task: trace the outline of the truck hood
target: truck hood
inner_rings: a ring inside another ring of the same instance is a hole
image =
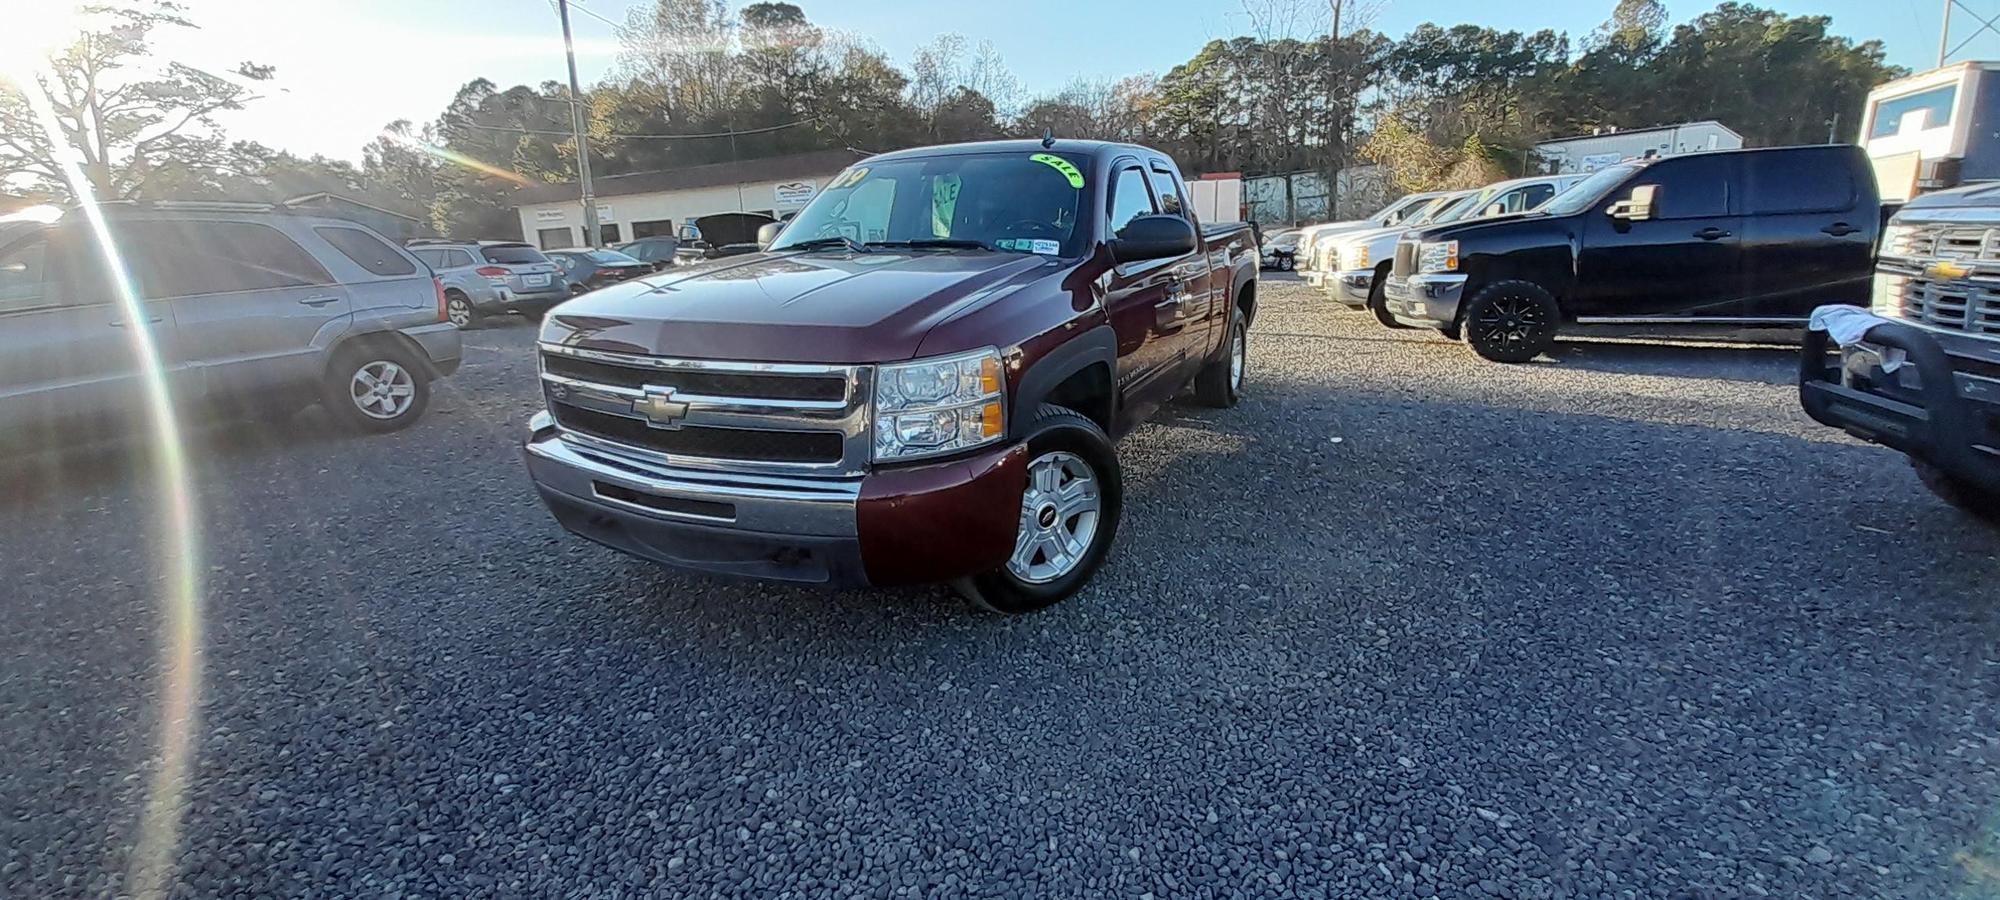
[[[759,253],[674,269],[600,289],[556,307],[546,318],[541,339],[581,348],[689,359],[850,364],[912,359],[927,332],[960,311],[1044,274],[1059,261],[1049,257],[987,251],[834,253],[807,250],[799,253]]]

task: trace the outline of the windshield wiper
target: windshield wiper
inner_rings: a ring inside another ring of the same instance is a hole
[[[920,239],[918,240],[883,241],[867,242],[868,247],[887,247],[925,249],[935,248],[940,249],[988,249],[984,242],[962,239]]]
[[[869,245],[861,243],[843,235],[836,235],[810,239],[774,248],[772,250],[802,250],[821,249],[838,246],[856,253],[869,253]]]

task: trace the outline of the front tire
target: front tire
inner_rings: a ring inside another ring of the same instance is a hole
[[[1991,525],[2000,526],[2000,493],[1992,492],[1967,482],[1915,457],[1909,457],[1910,463],[1922,483],[1940,499],[1957,509]]]
[[[1518,363],[1529,361],[1552,346],[1558,327],[1560,312],[1555,300],[1545,289],[1531,282],[1513,280],[1497,282],[1482,289],[1469,302],[1461,315],[1460,324],[1466,341],[1478,356],[1495,362]]]
[[[973,603],[1002,614],[1021,614],[1046,608],[1078,592],[1094,574],[1112,545],[1122,511],[1122,475],[1111,440],[1095,422],[1071,409],[1047,404],[1040,406],[1028,428],[1028,480],[1023,489],[1021,523],[1012,555],[999,569],[966,579],[957,586]]]
[[[1234,407],[1240,400],[1242,383],[1247,369],[1247,318],[1241,308],[1234,308],[1230,320],[1230,331],[1223,357],[1209,363],[1197,374],[1194,385],[1197,401],[1204,405],[1216,408]]]
[[[1411,327],[1397,321],[1386,309],[1385,282],[1387,277],[1385,273],[1377,273],[1372,282],[1367,302],[1367,307],[1381,325],[1394,329],[1407,329]]]
[[[329,368],[322,389],[322,402],[333,416],[352,430],[370,433],[386,433],[408,427],[422,417],[430,398],[430,382],[422,363],[404,348],[389,343],[376,343],[349,347],[338,352]]]

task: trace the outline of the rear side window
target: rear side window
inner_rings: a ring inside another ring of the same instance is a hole
[[[443,251],[429,250],[415,250],[411,252],[420,260],[433,269],[445,268]]]
[[[113,227],[140,291],[147,299],[282,288],[335,283],[326,270],[298,244],[277,230],[260,224],[228,222],[127,222]]]
[[[1750,215],[1819,212],[1845,210],[1853,204],[1856,188],[1850,166],[1835,153],[1805,152],[1746,154],[1744,158],[1744,213]]]
[[[416,270],[413,264],[385,242],[366,232],[354,228],[326,226],[315,228],[315,233],[330,243],[343,255],[373,274],[380,276],[397,276],[414,274]]]
[[[486,262],[498,264],[538,264],[550,261],[539,250],[526,245],[495,245],[481,248],[481,254]]]
[[[1136,167],[1129,167],[1119,171],[1112,185],[1112,196],[1108,206],[1110,234],[1117,235],[1133,220],[1141,216],[1153,214],[1157,211],[1147,185],[1147,179],[1142,170]]]
[[[1637,183],[1657,184],[1655,219],[1673,219],[1727,216],[1730,175],[1733,156],[1721,154],[1694,154],[1669,159],[1653,166]]]

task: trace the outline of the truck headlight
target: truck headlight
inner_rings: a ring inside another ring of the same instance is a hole
[[[873,453],[875,461],[891,461],[949,454],[996,441],[1004,437],[1004,382],[1000,352],[993,347],[976,351],[877,367],[874,396]]]
[[[1458,242],[1454,240],[1441,242],[1425,242],[1420,244],[1418,254],[1418,268],[1420,273],[1426,273],[1456,271],[1458,264]]]
[[[1364,245],[1350,245],[1343,248],[1341,268],[1348,270],[1356,270],[1369,268],[1370,262],[1369,246]]]

